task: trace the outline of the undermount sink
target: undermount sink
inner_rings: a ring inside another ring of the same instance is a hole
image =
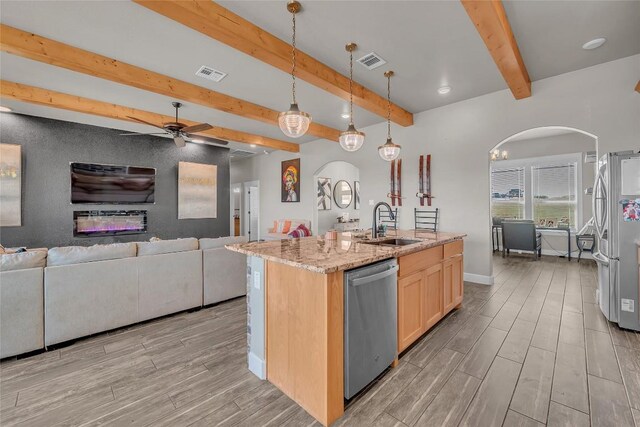
[[[383,246],[405,246],[421,242],[421,240],[417,240],[398,238],[391,238],[393,239],[388,239],[372,242],[362,242],[367,244]]]

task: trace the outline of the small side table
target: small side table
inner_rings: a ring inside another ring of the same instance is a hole
[[[576,240],[577,246],[579,253],[578,258],[578,262],[580,262],[581,256],[583,252],[593,253],[595,245],[595,235],[591,234],[586,234],[582,235],[576,235]]]

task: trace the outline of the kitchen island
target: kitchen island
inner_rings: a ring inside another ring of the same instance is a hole
[[[344,413],[344,336],[345,309],[344,271],[391,259],[397,259],[397,356],[449,312],[461,304],[463,296],[462,259],[464,234],[456,233],[396,230],[379,239],[357,238],[348,233],[339,233],[337,240],[326,240],[318,237],[229,245],[227,249],[248,255],[250,272],[249,287],[249,368],[259,376],[269,380],[324,425],[329,425]]]

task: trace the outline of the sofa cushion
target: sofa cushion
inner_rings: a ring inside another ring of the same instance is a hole
[[[106,260],[134,257],[136,256],[136,243],[114,243],[116,244],[99,245],[95,245],[88,247],[77,246],[59,247],[49,249],[47,260],[47,266],[67,265]]]
[[[198,239],[194,238],[183,238],[185,239],[163,240],[148,242],[141,242],[137,243],[138,251],[138,256],[144,256],[161,254],[179,252],[196,250],[199,248],[198,243]]]
[[[32,268],[45,267],[47,258],[47,249],[40,249],[38,250],[30,250],[26,252],[16,253],[8,253],[0,255],[0,271],[5,271],[20,270]]]
[[[236,236],[238,237],[231,236],[226,237],[214,238],[203,238],[199,240],[200,245],[200,249],[204,250],[208,249],[223,248],[227,245],[236,244],[246,243],[248,240],[248,238],[244,236]]]

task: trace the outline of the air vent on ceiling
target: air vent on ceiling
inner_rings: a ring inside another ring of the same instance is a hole
[[[234,160],[239,159],[247,158],[252,156],[256,154],[256,153],[248,151],[236,149],[232,149],[230,153],[230,158],[231,156]]]
[[[196,75],[216,82],[220,82],[223,78],[227,76],[227,73],[222,72],[213,68],[206,66],[202,66],[196,73]]]
[[[377,68],[387,63],[386,61],[374,52],[371,52],[356,61],[368,69],[372,70]]]

